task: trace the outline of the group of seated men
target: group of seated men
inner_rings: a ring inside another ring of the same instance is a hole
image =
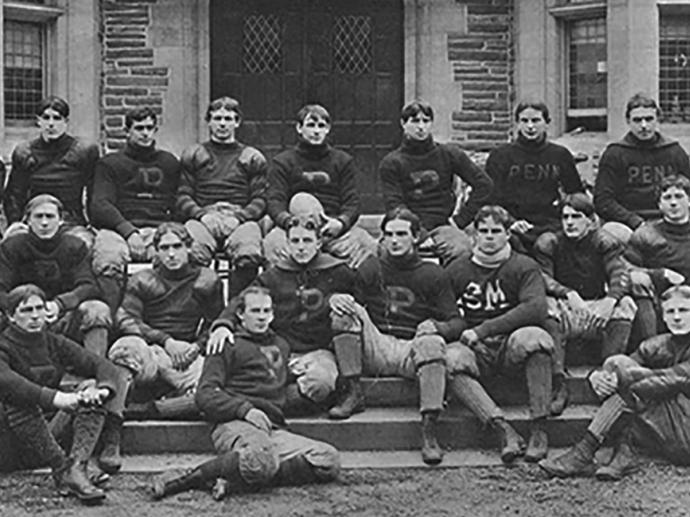
[[[0,306],[4,313],[0,343],[0,450],[14,452],[3,470],[49,464],[59,488],[91,503],[106,497],[99,484],[121,467],[119,445],[126,400],[143,397],[147,416],[202,416],[213,424],[212,439],[219,456],[187,472],[167,472],[154,481],[155,498],[212,483],[214,497],[267,484],[329,480],[337,475],[340,460],[334,447],[286,431],[285,415],[324,411],[335,420],[366,410],[361,376],[398,376],[418,382],[423,461],[434,466],[443,460],[436,429],[449,395],[463,403],[499,437],[501,459],[508,464],[523,456],[550,474],[564,476],[594,472],[594,452],[606,437],[617,443],[613,460],[595,471],[601,479],[618,479],[638,466],[634,448],[642,444],[684,463],[690,454],[690,443],[683,434],[690,359],[690,260],[690,161],[681,147],[658,133],[658,105],[648,97],[636,94],[627,105],[628,134],[602,154],[592,200],[584,190],[570,151],[546,138],[550,112],[542,102],[521,102],[515,110],[516,139],[491,151],[484,171],[455,145],[436,143],[432,133],[434,112],[424,101],[410,102],[401,112],[403,142],[382,160],[379,169],[386,210],[377,240],[358,225],[357,161],[327,143],[332,119],[321,105],[306,105],[297,115],[298,144],[267,161],[258,150],[236,141],[242,115],[238,102],[226,96],[212,101],[206,113],[211,139],[183,151],[180,158],[155,146],[158,117],[150,108],[133,109],[125,118],[127,141],[123,149],[99,158],[98,148],[66,133],[70,107],[59,97],[46,98],[36,111],[40,137],[16,147],[3,202],[10,225],[0,245]],[[603,403],[583,439],[563,456],[548,459],[547,419],[563,412],[567,404],[566,344],[575,340],[597,340],[603,365],[588,378]],[[527,441],[512,427],[484,387],[485,380],[498,376],[526,379],[531,427]],[[226,307],[221,281],[209,265],[219,252],[231,262],[230,299]],[[66,369],[90,378],[72,392],[62,391],[61,378]],[[456,212],[455,183],[460,178],[472,191]],[[128,262],[147,260],[153,265],[127,277]],[[94,455],[99,469],[89,476],[86,463]],[[438,263],[422,259],[421,249],[438,256]],[[662,323],[670,333],[657,335]]]

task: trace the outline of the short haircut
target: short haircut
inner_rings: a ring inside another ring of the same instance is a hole
[[[38,105],[36,111],[36,115],[40,117],[46,109],[52,109],[60,114],[64,118],[68,118],[70,113],[69,105],[66,100],[60,97],[56,96],[50,96],[43,99]]]
[[[29,218],[34,209],[43,204],[52,204],[57,207],[59,217],[63,218],[64,207],[63,203],[59,199],[54,196],[50,194],[41,194],[36,196],[29,200],[25,206],[24,213],[24,222],[28,221]]]
[[[127,112],[125,116],[125,129],[130,130],[134,122],[139,122],[151,117],[157,126],[158,120],[157,116],[154,110],[150,107],[138,107],[140,108],[135,108]]]
[[[300,227],[315,233],[317,239],[321,238],[321,229],[323,225],[319,217],[311,214],[307,215],[293,215],[288,221],[286,225],[286,234],[289,238],[290,231],[294,228]]]
[[[39,287],[33,284],[23,284],[14,288],[7,294],[6,303],[6,315],[13,315],[20,304],[25,302],[32,296],[38,296],[45,303],[47,299],[45,292]]]
[[[660,299],[661,303],[669,300],[673,298],[677,298],[690,299],[690,286],[686,285],[677,285],[669,288],[661,294]]]
[[[480,223],[484,222],[488,219],[492,219],[501,225],[508,231],[514,221],[512,217],[505,208],[497,205],[485,205],[479,209],[474,218],[473,223],[476,229]]]
[[[307,118],[312,117],[322,118],[324,120],[330,125],[331,123],[331,117],[329,113],[326,108],[319,104],[307,104],[300,109],[297,113],[296,117],[298,125],[303,125]]]
[[[515,109],[514,117],[516,122],[518,122],[520,114],[525,110],[530,108],[540,112],[546,124],[551,122],[549,109],[543,101],[534,99],[529,99],[520,101]]]
[[[385,214],[380,226],[382,232],[385,232],[385,228],[390,221],[401,220],[409,222],[412,234],[416,237],[420,236],[421,228],[421,219],[413,212],[406,208],[398,207],[389,211]]]
[[[233,301],[233,308],[232,313],[236,315],[239,313],[244,312],[246,308],[246,300],[249,295],[263,295],[267,296],[271,298],[270,290],[265,287],[259,286],[249,286],[242,291],[237,295]]]
[[[236,113],[240,120],[243,119],[243,115],[242,111],[240,107],[240,103],[235,99],[227,96],[223,96],[212,101],[209,104],[206,111],[205,119],[207,122],[210,121],[213,112],[221,109],[225,109],[229,111],[233,111]]]
[[[569,207],[576,211],[584,213],[589,218],[593,218],[595,211],[593,202],[588,195],[579,192],[565,195],[559,204],[559,212],[562,214],[564,207]]]
[[[660,200],[662,194],[671,188],[678,188],[684,190],[690,198],[690,179],[684,176],[672,174],[672,175],[667,176],[662,180],[658,186],[657,191],[657,200]]]
[[[416,99],[406,104],[402,109],[400,117],[403,122],[407,122],[409,119],[414,117],[421,113],[428,117],[432,120],[434,120],[434,112],[432,106],[427,102],[420,99]]]
[[[193,238],[185,226],[178,222],[164,222],[158,226],[154,234],[152,241],[153,246],[157,250],[160,242],[164,235],[171,233],[178,237],[186,247],[190,248],[193,243]]]
[[[625,116],[626,120],[629,120],[631,111],[637,108],[651,108],[655,109],[657,116],[660,116],[661,111],[657,103],[654,99],[647,95],[643,93],[636,93],[631,97],[627,103],[625,111]]]

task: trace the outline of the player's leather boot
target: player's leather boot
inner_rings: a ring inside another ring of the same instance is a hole
[[[587,476],[592,474],[594,470],[594,455],[598,447],[598,442],[594,436],[589,433],[585,437],[563,454],[555,458],[548,458],[541,460],[538,464],[541,469],[551,476],[565,478],[579,476]]]
[[[429,411],[422,414],[422,437],[423,443],[421,452],[423,461],[429,465],[436,465],[442,462],[443,456],[443,452],[437,440],[437,427],[438,413],[434,411]]]
[[[123,422],[123,418],[108,412],[101,436],[102,449],[97,461],[99,468],[110,475],[116,473],[122,468],[122,460],[120,452],[120,441]]]
[[[598,468],[595,473],[595,477],[600,480],[607,481],[617,481],[641,469],[641,463],[634,449],[630,444],[627,438],[623,438],[616,448],[612,459],[608,464]]]
[[[155,500],[159,500],[167,496],[171,495],[191,489],[201,487],[205,482],[201,469],[195,468],[193,469],[172,469],[155,476],[152,483],[152,495]]]
[[[499,436],[501,447],[501,459],[504,464],[509,464],[525,453],[525,443],[523,439],[511,425],[503,418],[497,418],[492,421],[493,428],[495,428]]]
[[[93,485],[86,473],[86,462],[77,461],[73,458],[69,458],[63,468],[58,470],[53,473],[53,477],[58,491],[61,495],[74,495],[82,502],[86,504],[99,504],[105,499],[106,495],[103,490]]]
[[[354,414],[365,410],[365,400],[359,377],[348,377],[343,380],[343,386],[341,394],[336,405],[331,408],[328,413],[329,418],[337,420],[347,419]]]
[[[544,428],[544,419],[537,419],[532,422],[531,432],[524,460],[530,462],[537,462],[545,458],[546,458],[548,450],[548,437]]]

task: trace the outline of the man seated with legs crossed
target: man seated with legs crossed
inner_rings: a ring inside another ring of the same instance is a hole
[[[207,356],[196,397],[197,403],[206,419],[214,425],[211,437],[218,456],[188,471],[168,471],[155,478],[153,484],[153,496],[157,499],[186,490],[203,487],[214,482],[213,497],[219,501],[229,492],[242,492],[267,486],[300,484],[331,481],[337,477],[340,466],[339,452],[331,445],[289,432],[286,428],[284,412],[287,398],[288,364],[290,352],[290,345],[268,327],[273,319],[273,305],[268,289],[251,285],[233,300],[232,319],[236,320],[233,345],[224,347],[221,354]]]
[[[537,240],[534,247],[534,257],[540,265],[545,279],[549,314],[547,326],[556,346],[554,360],[554,396],[551,407],[552,416],[562,413],[567,401],[564,361],[567,342],[576,338],[594,340],[600,348],[602,361],[612,355],[625,353],[637,307],[629,295],[630,281],[628,267],[622,257],[624,245],[606,230],[597,229],[593,203],[587,195],[578,193],[564,196],[560,204],[562,230],[556,233],[548,232],[542,234]]]
[[[105,492],[94,485],[87,475],[87,463],[96,448],[99,439],[104,440],[104,426],[109,414],[121,420],[128,377],[123,371],[102,357],[94,354],[71,340],[47,330],[46,309],[48,298],[40,288],[31,283],[14,287],[6,296],[3,308],[10,323],[0,335],[0,459],[0,473],[49,466],[58,489],[65,495],[74,495],[85,503],[96,503],[105,499]],[[63,375],[68,371],[89,378],[74,392],[63,391],[60,386]],[[71,448],[68,453],[58,441],[68,443],[71,437]]]
[[[220,249],[232,264],[231,295],[237,294],[255,278],[262,261],[262,233],[258,223],[266,211],[267,166],[266,159],[258,150],[237,141],[236,132],[242,122],[242,114],[238,100],[228,97],[221,97],[211,102],[205,114],[210,133],[210,141],[194,145],[183,152],[181,157],[182,173],[177,200],[177,208],[194,240],[195,257],[205,265],[210,264],[216,252]]]
[[[387,213],[382,222],[382,257],[369,257],[357,271],[357,289],[354,297],[344,294],[331,297],[331,306],[334,312],[334,327],[347,333],[353,342],[362,341],[361,363],[358,371],[352,371],[350,376],[357,380],[362,370],[366,375],[383,376],[396,376],[418,380],[420,393],[420,409],[422,417],[422,460],[430,465],[442,462],[443,454],[437,440],[437,420],[443,408],[446,380],[446,342],[458,337],[464,325],[458,313],[449,281],[439,265],[420,260],[417,248],[420,240],[421,222],[418,216],[406,208],[397,208]],[[331,418],[346,418],[352,413],[357,399],[353,397],[330,410]]]
[[[133,370],[135,385],[150,386],[157,380],[163,381],[168,389],[168,399],[149,403],[148,408],[153,414],[148,416],[170,417],[197,414],[192,395],[200,378],[203,361],[199,355],[206,345],[207,330],[223,308],[222,285],[216,274],[208,268],[190,264],[191,236],[181,223],[168,222],[160,225],[152,237],[157,260],[153,268],[139,271],[129,279],[124,299],[117,313],[117,323],[121,337],[112,345],[109,355],[112,361]]]
[[[539,466],[551,476],[566,477],[595,474],[599,480],[618,480],[642,467],[637,457],[636,448],[641,447],[678,465],[690,465],[690,437],[687,432],[690,427],[690,338],[690,286],[674,286],[661,295],[663,318],[670,332],[644,341],[632,356],[616,355],[608,358],[601,369],[591,373],[589,380],[592,388],[602,401],[583,438],[563,455],[540,461]],[[595,453],[604,440],[612,440],[616,446],[609,464],[595,467]]]
[[[289,343],[291,354],[288,368],[291,375],[296,378],[297,394],[291,393],[291,403],[303,402],[302,409],[308,411],[328,403],[335,390],[340,366],[346,376],[348,365],[359,361],[360,346],[346,338],[340,339],[331,324],[329,301],[335,293],[352,293],[354,288],[354,273],[343,261],[321,251],[322,243],[321,228],[318,220],[311,217],[293,217],[287,226],[288,257],[280,260],[257,277],[254,284],[267,288],[271,294],[275,310],[275,318],[272,323],[272,329]],[[212,354],[231,344],[233,325],[232,311],[229,306],[213,325],[207,352]],[[345,390],[358,388],[351,383],[346,383]],[[361,402],[355,410],[363,411],[363,400],[360,396]]]
[[[544,283],[539,266],[530,258],[512,251],[509,241],[512,218],[504,208],[491,205],[480,208],[475,218],[477,243],[470,256],[460,258],[450,264],[447,269],[462,314],[468,327],[460,337],[461,346],[448,348],[447,359],[457,369],[451,384],[452,393],[479,418],[498,432],[501,439],[501,458],[505,464],[524,454],[527,461],[537,461],[547,456],[548,440],[544,426],[550,411],[554,342],[542,326],[548,314]],[[531,431],[526,453],[523,439],[506,421],[501,410],[490,397],[479,380],[499,374],[514,375],[524,369],[528,391]]]

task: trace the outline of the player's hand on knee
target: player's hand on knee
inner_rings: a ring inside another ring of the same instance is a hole
[[[79,393],[70,393],[59,391],[57,391],[53,399],[53,405],[56,409],[70,411],[74,411],[79,407],[80,403],[80,397]]]
[[[164,348],[165,350],[171,358],[174,368],[178,370],[184,369],[185,366],[189,363],[188,358],[190,351],[194,345],[185,341],[178,340],[170,338],[165,341]]]
[[[463,331],[460,337],[460,342],[470,348],[474,348],[480,341],[479,337],[474,329],[467,329]]]
[[[248,411],[244,417],[244,420],[250,423],[254,426],[270,434],[272,428],[272,424],[270,420],[266,414],[262,410],[255,408],[253,408]]]
[[[135,230],[127,239],[127,243],[130,250],[133,256],[139,258],[144,258],[146,255],[146,246],[144,241],[139,232]]]
[[[330,309],[336,314],[340,316],[349,316],[356,317],[357,313],[355,305],[356,303],[354,298],[352,295],[345,293],[337,293],[330,296],[329,303]]]
[[[211,333],[207,341],[206,348],[206,355],[213,355],[222,353],[225,346],[232,346],[234,343],[234,336],[232,332],[228,327],[220,326]]]
[[[601,302],[594,307],[591,311],[593,319],[593,323],[596,328],[603,328],[609,321],[612,315],[617,302],[616,299],[609,297],[605,297]]]
[[[602,399],[610,396],[615,393],[618,387],[618,377],[615,373],[602,370],[599,370],[592,373],[589,377],[590,384],[594,392]]]

